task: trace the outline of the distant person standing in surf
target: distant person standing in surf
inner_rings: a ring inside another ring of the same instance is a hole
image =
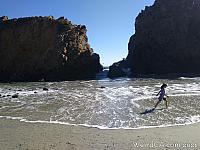
[[[168,102],[166,98],[167,97],[168,97],[165,92],[165,88],[167,87],[167,84],[163,84],[161,87],[161,89],[156,96],[158,96],[159,94],[158,101],[155,106],[154,109],[155,109],[162,100],[164,100],[166,104],[166,110],[168,107]]]

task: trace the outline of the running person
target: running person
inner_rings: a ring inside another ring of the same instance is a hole
[[[164,100],[166,105],[166,110],[168,107],[168,102],[166,98],[167,97],[168,97],[165,92],[165,88],[167,87],[167,84],[163,84],[161,87],[161,89],[156,96],[158,96],[159,94],[158,101],[155,106],[154,109],[155,109],[162,100]]]

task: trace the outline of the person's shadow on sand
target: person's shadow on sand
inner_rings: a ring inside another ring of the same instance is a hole
[[[153,108],[151,109],[147,109],[143,112],[139,114],[148,114],[154,112],[156,110],[163,110],[163,108],[157,109]]]

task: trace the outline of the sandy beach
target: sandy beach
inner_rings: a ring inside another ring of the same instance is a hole
[[[79,126],[71,126],[58,124],[36,123],[31,123],[21,122],[18,120],[5,119],[1,118],[0,121],[0,149],[3,150],[129,150],[140,149],[142,150],[153,149],[157,150],[162,149],[167,150],[171,149],[180,150],[184,149],[189,150],[189,149],[200,150],[200,133],[199,135],[200,128],[200,124],[196,124],[184,126],[169,127],[163,128],[140,129],[126,130],[122,129],[114,130],[101,130],[96,128],[92,128]]]

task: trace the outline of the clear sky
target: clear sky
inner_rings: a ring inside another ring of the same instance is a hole
[[[89,39],[89,43],[96,53],[100,54],[101,59],[101,63],[105,66],[111,65],[114,62],[118,61],[127,56],[128,50],[127,46],[130,36],[135,32],[134,29],[135,18],[144,7],[148,6],[153,4],[154,0],[1,0],[0,9],[0,17],[5,15],[10,18],[14,18],[32,16],[47,16],[52,15],[56,18],[63,16],[71,21],[75,24],[82,24],[86,25],[88,30],[87,35]]]

